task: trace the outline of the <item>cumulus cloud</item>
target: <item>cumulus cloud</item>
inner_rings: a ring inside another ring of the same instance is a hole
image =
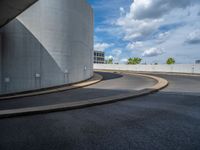
[[[188,11],[186,11],[182,8],[189,8],[189,6],[194,6],[191,4],[199,3],[200,5],[200,0],[134,0],[130,7],[130,11],[125,13],[127,14],[120,17],[119,17],[115,23],[115,25],[120,26],[124,34],[123,39],[126,41],[141,40],[150,39],[155,33],[159,31],[160,25],[168,23],[172,29],[174,25],[177,28],[176,24],[178,20],[182,20],[190,14],[192,14]],[[178,24],[182,24],[177,27],[180,27],[184,25],[184,23],[180,23]]]
[[[122,58],[120,61],[120,63],[125,64],[129,61],[128,60],[127,58]]]
[[[196,30],[190,33],[188,37],[185,42],[189,44],[200,44],[200,29]]]
[[[120,56],[122,52],[122,50],[118,48],[112,50],[112,54],[116,56]]]
[[[105,59],[108,60],[110,59],[114,59],[115,58],[111,55],[107,56],[105,56]]]
[[[127,43],[129,44],[125,47],[130,50],[134,50],[138,48],[141,48],[143,46],[143,42],[139,41],[135,41],[137,42]]]
[[[199,31],[195,30],[200,28],[200,22],[198,21],[200,17],[200,0],[133,0],[131,6],[124,6],[122,3],[116,7],[117,6],[113,6],[118,12],[115,13],[115,18],[106,17],[106,24],[104,22],[97,26],[96,25],[95,31],[99,36],[105,38],[105,40],[115,44],[112,48],[108,50],[108,54],[112,56],[116,60],[119,62],[123,62],[122,59],[131,55],[139,57],[141,56],[148,57],[146,60],[148,62],[153,62],[156,58],[158,63],[163,63],[167,56],[177,56],[176,60],[180,63],[186,63],[186,57],[190,63],[197,59],[200,54],[199,50]],[[115,49],[120,47],[121,49],[117,51],[111,49]],[[119,2],[115,0],[108,1],[110,2]],[[184,58],[182,57],[184,54]]]
[[[124,16],[126,17],[121,17],[116,21],[116,25],[121,27],[124,32],[124,40],[129,41],[135,40],[146,37],[150,36],[159,26],[160,22],[162,21],[161,19],[149,20],[136,20],[132,18],[128,17],[130,16]]]
[[[122,7],[120,7],[120,15],[123,16],[126,12],[124,8]]]
[[[115,63],[119,63],[121,54],[122,54],[122,49],[118,48],[116,48],[112,50],[112,55]]]
[[[198,0],[136,0],[132,3],[131,7],[131,11],[130,15],[135,19],[145,19],[150,18],[150,19],[154,18],[158,18],[164,15],[172,10],[176,8],[185,8],[189,6],[194,3],[199,2]]]
[[[156,43],[160,44],[164,42],[169,38],[170,34],[171,33],[167,31],[165,32],[161,32],[154,37],[156,39]]]
[[[120,57],[122,53],[122,50],[120,48],[116,48],[111,51],[111,55],[105,56],[105,58],[106,60],[111,59],[113,59],[113,62],[116,63],[120,63],[121,61]]]
[[[156,56],[161,55],[165,52],[160,48],[151,48],[146,50],[145,50],[142,55],[144,57],[155,57]]]
[[[112,47],[114,45],[112,42],[111,44],[105,43],[95,43],[94,48],[94,50],[100,51],[104,51],[108,48]]]

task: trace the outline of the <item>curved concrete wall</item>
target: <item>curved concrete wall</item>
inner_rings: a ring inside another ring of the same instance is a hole
[[[118,64],[120,65],[112,64],[94,64],[94,69],[101,70],[118,70],[142,72],[155,72],[172,73],[183,73],[196,74],[200,74],[200,65],[198,64],[180,64],[168,65],[164,64],[154,65],[132,65]]]
[[[87,4],[85,0],[40,0],[3,28],[2,35],[2,93],[15,92],[37,89],[77,82],[90,78],[93,74],[93,13],[91,7]]]

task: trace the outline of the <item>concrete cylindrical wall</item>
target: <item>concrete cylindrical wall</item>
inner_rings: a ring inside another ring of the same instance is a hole
[[[16,92],[43,88],[77,82],[90,78],[93,74],[93,13],[91,7],[87,4],[85,0],[40,0],[33,5],[19,16],[3,28],[2,39],[2,82],[2,93]]]

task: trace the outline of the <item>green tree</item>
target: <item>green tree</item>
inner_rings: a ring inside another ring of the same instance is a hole
[[[174,58],[171,57],[167,59],[166,64],[171,65],[171,64],[175,64],[175,62],[176,62]]]
[[[113,59],[111,58],[107,60],[106,59],[106,64],[113,64]]]
[[[142,60],[141,58],[136,57],[134,58],[129,58],[127,64],[132,64],[137,65],[135,64],[140,64]]]

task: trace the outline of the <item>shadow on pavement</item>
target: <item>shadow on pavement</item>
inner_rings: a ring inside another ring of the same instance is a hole
[[[21,108],[30,107],[41,106],[57,104],[61,103],[74,102],[88,100],[97,98],[101,98],[118,95],[120,94],[124,94],[132,92],[134,92],[134,90],[115,89],[116,90],[108,89],[100,89],[88,88],[85,88],[81,89],[77,89],[75,90],[55,93],[42,95],[29,97],[19,98],[12,99],[3,101],[0,101],[0,110],[11,109]]]
[[[102,72],[95,72],[103,76],[103,80],[110,80],[118,78],[122,78],[124,76],[119,74],[114,73]]]

